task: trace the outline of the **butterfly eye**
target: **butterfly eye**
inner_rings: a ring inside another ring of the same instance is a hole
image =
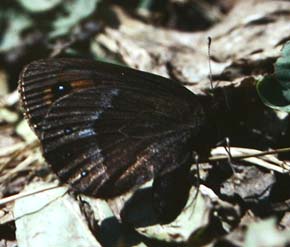
[[[72,90],[72,87],[70,85],[64,84],[58,84],[54,86],[52,90],[53,92],[53,93],[57,98],[62,96],[68,93]]]

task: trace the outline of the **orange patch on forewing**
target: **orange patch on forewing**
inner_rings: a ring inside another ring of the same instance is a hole
[[[90,87],[94,85],[94,82],[91,80],[80,80],[76,81],[72,81],[71,83],[71,86],[76,89],[80,89]]]

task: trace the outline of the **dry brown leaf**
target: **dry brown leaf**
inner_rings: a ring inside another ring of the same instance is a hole
[[[115,11],[121,23],[118,29],[107,28],[105,34],[101,35],[96,39],[112,51],[120,53],[125,61],[132,67],[174,78],[186,82],[203,82],[202,87],[208,87],[208,76],[209,72],[208,65],[207,37],[211,36],[213,40],[211,54],[215,58],[211,60],[213,76],[218,76],[219,80],[224,78],[220,76],[226,68],[231,73],[235,72],[231,77],[232,80],[250,75],[254,75],[258,72],[261,73],[269,72],[269,66],[261,66],[260,63],[266,63],[274,58],[278,56],[282,43],[286,40],[290,38],[289,32],[290,26],[290,2],[284,1],[247,1],[237,1],[235,6],[221,22],[206,32],[202,32],[190,33],[167,30],[149,25],[136,20],[129,16],[119,9],[115,7]]]

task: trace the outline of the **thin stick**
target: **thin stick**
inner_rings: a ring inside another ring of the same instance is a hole
[[[286,152],[290,152],[290,147],[286,148],[282,148],[269,151],[264,151],[258,152],[254,154],[240,155],[232,156],[231,158],[236,160],[248,158],[255,157],[257,157],[272,154],[282,153]],[[220,156],[217,156],[209,157],[208,161],[215,161],[224,160],[228,159],[228,156],[224,155]]]
[[[60,187],[57,185],[53,185],[53,186],[41,189],[31,192],[32,191],[28,192],[25,192],[14,195],[0,199],[0,206],[14,201],[25,197],[40,193],[46,191],[58,188]]]
[[[4,162],[0,162],[0,172],[2,172],[7,166],[11,162],[16,158],[17,158],[20,153],[25,151],[26,150],[34,149],[35,148],[39,146],[39,142],[40,141],[36,140],[31,143],[27,144],[26,146],[24,145],[20,146],[20,148],[16,149],[13,153],[9,154],[3,155],[3,157],[8,156],[9,156],[8,160],[7,160]],[[2,153],[1,155],[0,153],[0,158],[1,158],[4,153]],[[0,181],[4,179],[1,176]],[[9,149],[8,151],[10,151]]]

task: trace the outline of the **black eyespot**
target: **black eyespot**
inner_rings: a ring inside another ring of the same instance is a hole
[[[84,170],[81,172],[81,177],[86,177],[88,175],[88,171]]]
[[[72,90],[71,86],[68,84],[64,84],[64,83],[62,84],[58,84],[53,87],[52,90],[55,97],[58,98],[68,93]]]
[[[64,129],[64,134],[66,135],[70,135],[73,131],[73,129],[69,127],[68,127]]]

